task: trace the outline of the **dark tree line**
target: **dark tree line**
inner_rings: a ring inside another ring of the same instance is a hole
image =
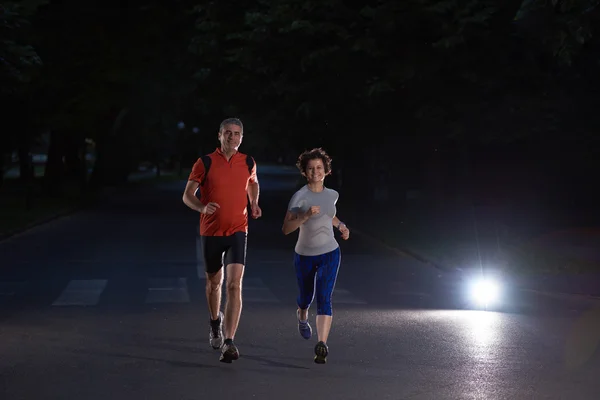
[[[158,163],[174,153],[183,163],[190,163],[200,150],[215,146],[215,126],[224,116],[239,115],[248,126],[245,150],[268,162],[310,146],[327,146],[348,176],[376,177],[367,181],[387,180],[391,170],[399,182],[398,191],[417,184],[415,176],[428,176],[431,186],[437,178],[427,170],[448,162],[469,164],[504,146],[517,144],[528,151],[523,157],[553,158],[578,148],[592,153],[598,145],[598,94],[592,89],[600,83],[596,69],[600,55],[596,29],[600,24],[600,8],[596,0],[414,0],[392,1],[291,0],[272,2],[266,0],[133,2],[123,9],[118,1],[41,1],[3,2],[1,31],[2,97],[8,99],[0,148],[3,155],[18,150],[23,177],[31,170],[26,155],[42,131],[51,135],[45,182],[57,189],[65,178],[86,181],[83,157],[86,137],[95,141],[97,157],[90,183],[100,185],[122,182],[141,159]],[[186,131],[179,132],[176,127],[179,120],[186,121]],[[583,168],[589,157],[580,157],[576,168]],[[199,127],[199,135],[189,134],[192,126]]]

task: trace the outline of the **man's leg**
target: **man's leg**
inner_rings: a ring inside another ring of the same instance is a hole
[[[210,314],[212,320],[216,320],[219,318],[219,314],[221,302],[222,293],[223,269],[221,268],[218,272],[212,273],[206,272],[206,296]]]
[[[226,291],[227,295],[225,309],[225,340],[222,349],[220,361],[230,363],[239,358],[239,351],[233,342],[238,326],[242,309],[242,282],[244,273],[246,252],[246,232],[238,232],[228,238],[231,247],[226,251],[224,258],[224,263],[226,270]]]
[[[225,309],[225,339],[233,339],[237,330],[242,309],[242,283],[244,271],[244,265],[237,263],[226,265],[226,291],[227,295]]]
[[[221,238],[217,237],[202,237],[203,258],[205,266],[206,282],[205,292],[210,316],[210,344],[215,349],[219,349],[223,343],[223,335],[222,331],[223,319],[220,311],[223,276],[222,259],[222,255],[224,250]]]
[[[211,347],[216,350],[221,348],[224,342],[223,333],[223,323],[224,317],[220,310],[221,291],[223,276],[222,267],[217,273],[206,273],[206,295],[210,316],[210,334],[209,338]]]

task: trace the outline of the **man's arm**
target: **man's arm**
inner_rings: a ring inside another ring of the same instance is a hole
[[[183,195],[183,202],[191,209],[200,213],[204,213],[205,205],[196,197],[195,193],[198,188],[199,184],[195,181],[189,180],[186,185]]]
[[[184,191],[183,196],[183,201],[187,206],[193,210],[198,212],[203,213],[205,209],[205,205],[196,197],[196,190],[199,190],[199,183],[203,180],[205,173],[205,168],[201,158],[199,158],[194,164]]]
[[[259,185],[258,181],[252,182],[252,181],[248,183],[248,187],[247,191],[248,195],[251,205],[256,204],[258,204],[260,191]]]
[[[251,205],[258,205],[260,191],[259,184],[257,176],[257,166],[255,161],[254,165],[250,174],[247,191],[248,195]]]
[[[211,202],[207,204],[202,203],[196,196],[195,193],[198,186],[198,182],[191,180],[189,180],[186,186],[183,196],[183,202],[190,208],[203,214],[212,214],[216,212],[220,207],[219,203]]]
[[[260,189],[257,176],[257,168],[255,162],[250,175],[248,183],[247,190],[248,197],[250,201],[251,209],[251,214],[252,218],[256,219],[262,217],[262,211],[260,208],[258,203],[259,199]]]
[[[188,179],[183,195],[183,202],[191,209],[198,212],[202,213],[206,213],[206,207],[196,196],[196,191],[200,190],[199,183],[204,179],[205,173],[205,168],[202,159],[199,158],[194,164],[191,172]]]

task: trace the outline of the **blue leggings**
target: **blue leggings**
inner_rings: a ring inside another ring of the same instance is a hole
[[[314,298],[316,286],[317,304],[317,315],[332,315],[332,310],[331,299],[341,261],[341,256],[340,249],[338,248],[330,252],[321,255],[311,256],[305,256],[295,253],[294,258],[294,262],[299,290],[299,294],[297,298],[297,304],[300,309],[307,309],[311,305]],[[316,285],[315,284],[315,275],[316,277]]]

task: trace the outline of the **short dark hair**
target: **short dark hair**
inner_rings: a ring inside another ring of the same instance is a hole
[[[228,118],[224,120],[223,120],[220,125],[219,132],[222,132],[225,126],[231,124],[239,126],[241,129],[242,134],[243,132],[243,125],[240,119],[238,118]]]
[[[296,165],[300,171],[302,175],[305,175],[306,170],[309,160],[320,159],[323,163],[326,175],[330,175],[331,171],[332,158],[321,148],[313,148],[315,149],[305,151],[299,156]]]

